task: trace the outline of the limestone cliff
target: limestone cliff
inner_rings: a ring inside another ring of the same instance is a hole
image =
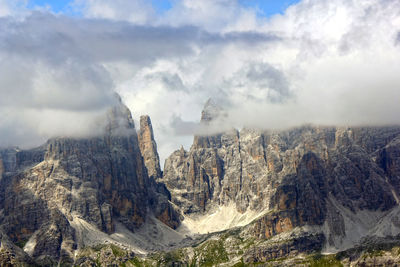
[[[19,265],[39,264],[44,266],[73,265],[94,266],[102,259],[108,265],[149,263],[159,266],[197,266],[246,264],[250,266],[280,258],[274,266],[293,265],[297,260],[314,262],[314,258],[304,258],[304,254],[317,255],[321,252],[332,253],[343,251],[350,254],[336,261],[372,262],[361,257],[369,248],[388,249],[398,246],[400,238],[400,127],[328,127],[304,126],[280,131],[248,129],[240,130],[223,128],[225,113],[216,103],[210,100],[206,104],[201,116],[201,134],[195,136],[190,150],[178,149],[167,159],[162,173],[151,121],[147,115],[140,118],[140,129],[137,133],[129,110],[121,102],[109,111],[106,117],[103,134],[80,139],[64,137],[54,138],[38,148],[27,150],[12,148],[0,150],[0,264]],[[141,251],[145,248],[149,251],[165,250],[146,259],[136,259],[133,251]],[[398,253],[385,251],[391,261]],[[198,231],[205,235],[195,235]]]
[[[250,129],[232,130],[206,136],[195,136],[193,144],[189,152],[181,149],[174,152],[165,162],[163,181],[171,192],[173,201],[189,217],[204,216],[212,214],[220,208],[234,203],[237,211],[244,214],[250,211],[260,214],[249,231],[254,237],[265,239],[305,226],[316,226],[324,238],[319,246],[331,246],[337,248],[354,241],[347,240],[351,226],[348,220],[361,214],[382,214],[378,217],[371,217],[364,229],[370,229],[397,206],[399,191],[399,158],[398,148],[400,133],[400,127],[374,127],[352,128],[304,126],[282,131],[265,131]],[[221,109],[207,103],[202,113],[201,123],[211,123],[214,115],[219,116]]]
[[[146,115],[140,117],[140,129],[139,136],[140,150],[143,157],[144,161],[149,177],[153,177],[155,179],[161,178],[161,173],[160,162],[156,142],[155,142],[153,130],[150,117]]]
[[[179,220],[180,215],[170,204],[171,196],[164,184],[157,182],[157,180],[161,179],[162,175],[159,158],[150,117],[146,115],[140,117],[140,129],[138,137],[140,150],[143,157],[145,167],[149,177],[149,181],[148,186],[152,189],[153,193],[149,196],[151,207],[155,216],[161,221],[175,230],[179,225],[180,219]]]
[[[172,227],[179,226],[179,216],[175,213],[168,200],[169,196],[168,191],[149,177],[140,151],[138,138],[130,112],[121,102],[108,112],[104,135],[77,139],[64,137],[51,139],[42,147],[29,151],[10,149],[2,152],[1,158],[0,204],[1,211],[0,224],[3,232],[16,244],[24,244],[25,253],[39,263],[52,265],[55,261],[71,265],[74,261],[74,251],[81,248],[82,244],[79,240],[84,240],[87,233],[79,225],[85,223],[96,226],[99,230],[111,235],[115,230],[116,224],[121,224],[133,233],[145,223],[148,216],[153,214]]]

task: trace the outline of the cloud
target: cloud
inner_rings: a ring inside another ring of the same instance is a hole
[[[244,45],[248,43],[258,43],[274,41],[274,37],[266,34],[244,33],[232,33],[226,34],[210,33],[193,26],[184,26],[177,28],[165,26],[138,25],[123,21],[118,22],[104,19],[90,19],[74,18],[41,11],[34,11],[22,18],[10,16],[0,19],[0,95],[0,115],[4,118],[0,126],[0,146],[13,145],[28,146],[37,145],[47,138],[60,135],[81,136],[98,133],[99,120],[106,110],[115,104],[114,91],[124,83],[128,83],[127,78],[138,77],[143,73],[141,90],[158,83],[168,91],[185,92],[186,95],[192,95],[182,79],[184,73],[174,73],[169,69],[154,71],[154,66],[163,62],[175,62],[196,56],[198,51],[208,47],[240,43]],[[12,131],[22,133],[11,136]],[[151,71],[145,73],[146,66]]]
[[[49,63],[56,64],[70,58],[77,58],[85,62],[106,62],[120,60],[127,60],[134,61],[138,64],[144,64],[163,57],[171,57],[191,53],[190,41],[197,39],[198,30],[192,27],[185,27],[178,29],[173,29],[166,27],[139,26],[130,24],[126,22],[114,22],[102,20],[79,19],[53,15],[49,13],[34,12],[22,21],[4,18],[0,26],[2,39],[1,48],[4,53],[36,59],[45,60]]]
[[[213,32],[251,31],[255,29],[259,26],[259,20],[256,9],[242,6],[237,0],[205,0],[201,1],[183,0],[181,1],[176,1],[176,4],[166,13],[165,17],[160,20],[161,22],[175,26],[188,25],[195,25],[208,31]]]
[[[242,94],[243,99],[252,99],[255,101],[260,101],[265,103],[265,101],[273,102],[282,102],[291,97],[291,92],[290,83],[284,73],[268,63],[252,62],[244,65],[242,69],[235,73],[234,78],[229,81],[224,87],[228,88],[233,91],[238,91],[238,94]]]
[[[118,20],[122,19],[133,23],[140,24],[145,24],[149,22],[153,19],[155,19],[155,11],[149,1],[141,0],[132,0],[128,1],[122,0],[115,0],[111,1],[105,0],[74,0],[71,5],[76,9],[83,13],[86,17],[91,18],[101,18]]]
[[[257,9],[243,6],[236,0],[204,0],[200,1],[186,0],[173,1],[173,6],[161,15],[156,13],[155,9],[151,6],[150,1],[138,0],[116,0],[112,1],[102,0],[74,0],[72,5],[85,16],[89,18],[101,18],[110,19],[118,21],[124,20],[137,24],[143,24],[156,26],[165,25],[176,27],[180,27],[189,25],[200,28],[210,32],[219,32],[244,31],[253,30],[258,24]]]
[[[8,5],[8,2],[4,0],[1,0],[0,3],[0,17],[7,16],[11,13],[10,8]]]
[[[170,125],[174,131],[174,135],[183,136],[187,135],[191,136],[193,135],[206,136],[218,134],[231,130],[233,128],[229,121],[225,121],[226,117],[222,116],[216,116],[213,120],[208,123],[201,122],[185,121],[180,117],[174,116],[171,121]]]
[[[0,78],[0,118],[0,146],[16,146],[29,147],[41,144],[48,138],[56,136],[69,136],[74,137],[91,136],[101,133],[105,111],[116,103],[111,80],[104,74],[104,70],[90,66],[77,64],[76,62],[68,62],[61,64],[55,69],[41,62],[32,62],[23,58],[3,57],[0,63],[0,70],[2,74]]]
[[[173,2],[172,8],[161,14],[156,13],[147,1],[125,1],[75,0],[75,6],[84,17],[71,17],[43,12],[34,12],[21,18],[0,17],[0,119],[0,139],[2,143],[26,143],[62,132],[73,132],[85,127],[85,121],[96,122],[96,116],[112,103],[112,92],[116,90],[133,112],[134,119],[145,113],[151,116],[162,160],[182,144],[188,149],[192,141],[191,134],[205,132],[198,123],[203,105],[210,96],[226,108],[227,114],[224,122],[230,127],[284,128],[309,123],[332,125],[399,124],[400,68],[399,30],[400,26],[400,2],[393,0],[330,0],[304,0],[290,7],[283,13],[267,19],[259,16],[256,9],[243,7],[238,1],[218,0],[191,1],[183,0]],[[57,125],[64,120],[71,123]]]
[[[27,0],[0,0],[0,17],[13,16],[19,15],[20,13],[24,13],[26,4],[27,4]]]
[[[275,16],[257,28],[250,31],[275,36],[275,41],[243,44],[209,46],[200,50],[195,57],[189,57],[182,61],[165,63],[172,73],[177,73],[190,94],[173,95],[166,93],[161,85],[153,95],[147,91],[144,95],[147,103],[145,109],[154,114],[153,121],[160,116],[165,128],[172,129],[171,133],[184,135],[201,134],[202,130],[198,122],[203,103],[211,96],[221,102],[226,108],[229,115],[228,119],[230,126],[270,129],[279,129],[309,123],[328,125],[384,125],[400,123],[398,116],[400,109],[397,103],[400,95],[398,74],[399,70],[400,51],[398,47],[398,37],[400,4],[396,1],[304,1],[286,10],[285,14]],[[191,110],[178,104],[170,110],[169,116],[152,111],[152,107],[162,105],[164,99],[172,99],[177,102],[187,102]],[[163,92],[163,100],[157,96],[159,92]],[[130,82],[134,88],[135,79]],[[132,103],[140,102],[132,99]]]
[[[399,124],[398,116],[400,109],[396,102],[400,95],[397,62],[400,58],[400,52],[394,41],[398,37],[400,7],[397,1],[312,1],[302,1],[297,5],[289,7],[283,15],[278,15],[265,22],[240,34],[256,33],[265,36],[274,36],[268,41],[253,43],[249,37],[247,43],[217,43],[199,48],[195,54],[178,60],[163,61],[147,69],[146,73],[157,72],[161,69],[165,75],[178,75],[185,89],[178,93],[168,89],[161,79],[149,83],[143,82],[142,75],[134,76],[125,86],[117,87],[123,92],[133,92],[127,101],[136,112],[145,112],[151,115],[156,134],[168,136],[200,134],[205,133],[199,122],[202,107],[208,97],[212,97],[226,107],[228,115],[226,122],[228,126],[270,129],[280,129],[310,123],[326,125],[376,125]],[[224,32],[230,24],[239,23],[240,19],[234,19],[222,27],[216,27],[222,36],[232,34]],[[159,147],[176,142],[176,140],[160,142]],[[184,144],[187,149],[190,145],[191,137]],[[175,147],[179,147],[179,140]]]

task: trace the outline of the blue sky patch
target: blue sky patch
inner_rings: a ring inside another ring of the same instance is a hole
[[[71,0],[30,0],[28,4],[28,8],[32,9],[38,7],[49,7],[52,11],[57,13],[60,12],[66,11]]]
[[[298,3],[301,0],[239,0],[240,4],[246,7],[255,7],[259,9],[259,15],[262,16],[269,17],[273,15],[278,13],[282,14],[290,5]],[[70,13],[71,10],[69,5],[73,0],[30,0],[27,7],[32,9],[36,7],[49,7],[53,12],[60,13]],[[154,8],[157,12],[161,14],[168,10],[172,8],[173,4],[173,0],[151,0]]]
[[[275,14],[283,14],[283,13],[289,6],[297,3],[301,1],[299,0],[239,0],[239,3],[244,6],[249,7],[255,7],[259,9],[261,13],[260,15],[263,16],[269,17]]]

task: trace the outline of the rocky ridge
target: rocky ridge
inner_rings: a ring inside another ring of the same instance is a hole
[[[155,182],[154,178],[149,177],[140,149],[140,144],[130,112],[121,102],[109,111],[104,135],[81,139],[67,138],[55,138],[50,140],[43,146],[35,150],[23,151],[16,149],[9,149],[1,151],[0,214],[1,233],[9,238],[11,243],[20,245],[23,249],[24,256],[33,260],[42,265],[59,263],[72,264],[75,259],[75,251],[84,247],[85,234],[78,225],[86,223],[109,235],[116,231],[116,224],[130,231],[134,232],[144,225],[149,217],[154,216],[172,227],[179,226],[179,217],[174,211],[169,203],[169,195],[164,186]]]
[[[164,172],[161,171],[151,120],[147,115],[140,118],[140,131],[136,131],[130,112],[122,103],[109,110],[103,135],[85,138],[54,138],[39,148],[28,150],[13,148],[0,150],[0,261],[4,264],[53,266],[57,265],[170,266],[272,266],[293,265],[306,266],[317,264],[363,266],[377,260],[383,264],[395,264],[398,260],[400,225],[400,127],[328,127],[306,126],[280,131],[217,128],[225,118],[224,110],[211,100],[206,104],[201,116],[201,135],[195,136],[191,150],[178,149],[166,160]]]
[[[265,131],[252,129],[232,130],[205,136],[195,136],[192,146],[188,152],[183,149],[175,151],[166,161],[162,180],[171,192],[172,200],[182,211],[189,220],[217,216],[223,207],[235,206],[237,215],[231,216],[232,212],[220,220],[224,223],[223,229],[215,225],[216,230],[228,229],[231,225],[225,222],[235,217],[250,213],[255,214],[251,227],[247,230],[254,238],[265,240],[300,229],[312,227],[314,233],[322,237],[309,247],[316,245],[319,250],[334,252],[353,247],[366,236],[383,235],[395,236],[400,233],[400,217],[396,216],[399,199],[398,171],[400,127],[356,127],[352,128],[304,126],[282,131]],[[208,102],[202,113],[201,124],[210,124],[222,111]],[[212,232],[212,227],[202,229],[202,233]],[[194,229],[200,225],[188,225]],[[295,241],[292,249],[298,249]],[[305,231],[303,235],[307,236],[310,232]]]

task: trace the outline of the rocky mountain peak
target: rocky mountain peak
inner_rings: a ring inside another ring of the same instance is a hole
[[[169,203],[170,194],[164,186],[157,183],[149,175],[160,177],[160,170],[150,118],[144,116],[141,120],[141,137],[144,155],[142,155],[130,110],[119,101],[108,111],[105,130],[102,135],[83,138],[57,137],[49,140],[46,145],[30,150],[0,150],[0,189],[0,208],[3,212],[0,217],[1,231],[10,237],[11,242],[30,242],[30,249],[25,251],[31,257],[39,260],[44,257],[51,261],[73,262],[74,251],[85,246],[88,232],[87,227],[111,235],[116,231],[117,224],[129,231],[134,232],[144,224],[149,216],[154,216],[169,226],[176,228],[180,223],[179,217]],[[147,170],[143,158],[152,159],[152,167]]]
[[[145,115],[140,117],[140,125],[139,140],[140,148],[149,177],[153,177],[155,179],[161,178],[161,171],[158,152],[157,151],[157,146],[155,141],[154,136],[151,120],[149,116]]]
[[[234,207],[239,214],[267,214],[255,223],[254,233],[257,237],[268,238],[304,225],[312,225],[320,227],[325,224],[329,224],[331,234],[326,235],[334,245],[340,247],[344,241],[335,234],[346,230],[344,226],[347,212],[353,213],[362,212],[369,213],[388,212],[395,207],[399,198],[398,181],[398,144],[396,140],[400,134],[400,127],[363,127],[355,128],[317,127],[310,125],[279,131],[266,131],[247,129],[239,131],[227,131],[205,136],[195,136],[193,145],[187,153],[174,152],[166,161],[163,179],[171,193],[173,202],[183,210],[184,214],[190,217],[208,216],[222,207]],[[212,118],[211,114],[217,114],[221,111],[210,101],[201,117],[206,120]],[[224,218],[225,223],[232,219]]]
[[[205,123],[210,122],[220,116],[222,111],[223,110],[221,106],[217,104],[217,103],[214,99],[210,98],[209,98],[205,104],[202,111],[201,116],[201,122]]]
[[[194,136],[193,147],[201,148],[220,147],[221,145],[221,137],[223,132],[229,131],[236,131],[226,125],[226,120],[227,114],[225,109],[214,100],[215,99],[210,98],[205,104],[201,114],[201,118],[200,123],[202,131],[197,135]]]
[[[265,131],[253,129],[211,131],[206,135],[196,135],[189,152],[182,147],[166,159],[164,174],[161,170],[150,116],[140,116],[140,130],[136,132],[131,113],[118,98],[117,104],[108,111],[102,134],[85,138],[53,138],[44,145],[31,150],[7,149],[0,150],[0,264],[4,255],[13,255],[22,261],[47,266],[67,265],[87,266],[80,263],[103,261],[103,255],[113,257],[116,247],[111,247],[106,254],[108,243],[121,245],[125,249],[142,249],[149,236],[158,242],[169,240],[161,249],[170,250],[179,243],[189,246],[185,258],[196,257],[205,245],[192,246],[193,242],[218,242],[218,248],[242,252],[238,255],[227,253],[224,261],[241,259],[244,263],[254,263],[303,253],[344,250],[371,237],[400,236],[400,127],[364,127],[348,128],[304,126],[280,131]],[[205,105],[201,118],[202,127],[219,126],[224,110],[210,98]],[[98,249],[98,243],[104,246],[91,262],[85,252]],[[204,234],[209,233],[196,241],[196,233]],[[185,239],[167,240],[178,236]],[[159,266],[170,266],[165,261]],[[228,232],[217,232],[231,228]]]
[[[116,96],[116,104],[109,108],[106,115],[106,125],[105,129],[107,134],[116,136],[121,135],[127,135],[132,134],[135,128],[134,122],[130,110],[122,102],[121,98],[118,96]]]

